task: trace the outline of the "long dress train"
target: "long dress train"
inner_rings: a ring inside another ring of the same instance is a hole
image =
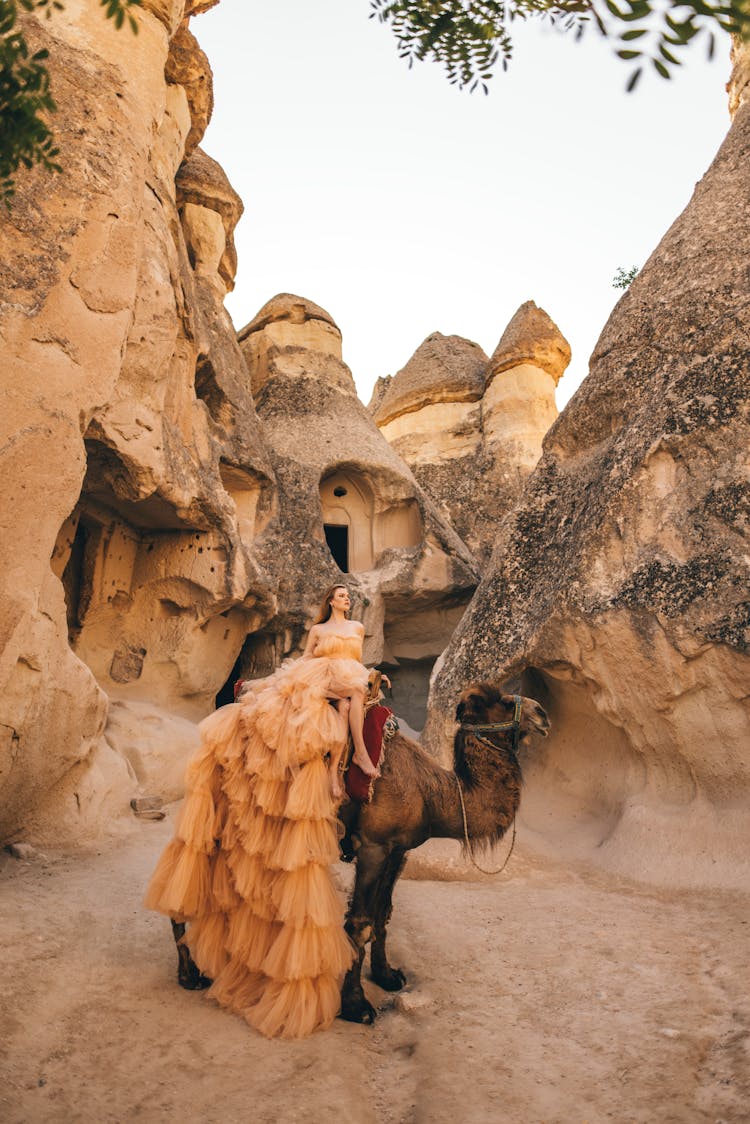
[[[189,924],[185,939],[197,967],[214,982],[208,994],[268,1037],[302,1037],[331,1024],[340,1010],[340,981],[352,961],[353,949],[343,929],[343,907],[333,883],[330,864],[338,859],[338,833],[325,755],[344,746],[348,725],[329,700],[350,696],[353,688],[366,685],[368,671],[361,663],[361,640],[332,634],[319,640],[314,658],[287,662],[269,678],[249,684],[239,702],[221,708],[201,723],[202,743],[187,772],[186,796],[173,839],[161,856],[146,895],[146,906]]]

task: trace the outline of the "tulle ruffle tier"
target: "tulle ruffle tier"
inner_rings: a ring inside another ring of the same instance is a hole
[[[330,866],[338,857],[338,826],[331,800],[325,754],[343,748],[347,726],[329,700],[349,696],[354,687],[365,685],[368,671],[356,660],[344,658],[317,659],[290,662],[268,679],[250,683],[239,702],[220,709],[201,724],[201,747],[188,768],[185,799],[174,837],[158,863],[147,894],[146,906],[189,923],[185,940],[200,971],[214,981],[209,994],[268,1037],[302,1037],[331,1024],[340,1009],[340,981],[354,954],[343,928],[343,905],[333,884]]]

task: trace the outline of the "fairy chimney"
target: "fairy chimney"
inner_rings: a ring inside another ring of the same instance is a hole
[[[622,875],[677,886],[747,887],[750,876],[750,761],[748,753],[750,661],[748,448],[750,444],[750,310],[746,281],[750,234],[746,218],[750,181],[750,106],[739,98],[731,131],[684,212],[678,217],[612,313],[594,350],[588,376],[544,439],[544,452],[515,511],[506,518],[490,568],[446,653],[431,693],[427,740],[435,750],[448,747],[456,695],[467,681],[491,677],[538,698],[551,713],[552,735],[526,755],[522,819],[526,842],[572,860],[588,859]],[[547,376],[551,385],[559,362],[553,351]]]
[[[330,315],[311,301],[282,293],[268,302],[238,336],[247,364],[256,405],[278,484],[278,514],[264,537],[264,564],[278,575],[281,612],[267,627],[266,643],[273,651],[295,650],[323,589],[339,578],[350,586],[367,631],[365,658],[392,668],[397,702],[410,725],[422,727],[429,674],[479,580],[470,556],[455,532],[441,517],[407,467],[382,436],[357,397],[351,373],[342,358],[341,333]],[[248,658],[257,659],[258,640],[249,639]]]
[[[542,438],[557,414],[553,389],[570,359],[570,347],[546,313],[529,300],[516,312],[490,360],[478,345],[457,336],[430,335],[395,377],[378,380],[369,409],[384,436],[409,465],[418,481],[450,521],[483,568],[489,561],[502,519],[515,505],[525,480],[540,455]]]

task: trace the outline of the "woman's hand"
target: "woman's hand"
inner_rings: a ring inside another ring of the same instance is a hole
[[[392,684],[390,678],[386,674],[381,672],[381,682],[385,684],[388,688],[392,690]]]

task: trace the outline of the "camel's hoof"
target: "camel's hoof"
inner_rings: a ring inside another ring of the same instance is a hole
[[[213,981],[200,973],[195,968],[195,971],[186,973],[178,973],[178,982],[179,986],[186,990],[204,990],[210,987]]]
[[[342,1001],[342,1008],[339,1017],[344,1020],[359,1024],[372,1025],[377,1017],[377,1013],[374,1007],[363,997],[355,1000]]]
[[[405,974],[399,969],[388,968],[387,970],[379,974],[371,973],[371,979],[382,989],[388,991],[397,991],[402,989],[406,984],[407,980]]]

